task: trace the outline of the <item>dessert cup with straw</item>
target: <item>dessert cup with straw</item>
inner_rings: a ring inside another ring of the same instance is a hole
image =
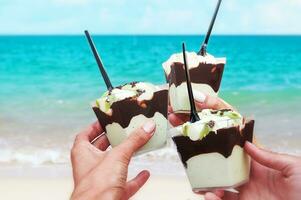
[[[192,88],[195,94],[195,95],[202,96],[204,95],[217,96],[220,87],[225,64],[227,59],[223,58],[216,58],[212,55],[208,54],[206,50],[211,33],[221,2],[221,0],[219,0],[207,33],[204,41],[198,53],[194,52],[187,52],[187,59],[190,63],[189,67],[189,71],[191,80]],[[174,112],[178,113],[182,113],[189,112],[189,105],[188,98],[186,90],[186,86],[183,57],[182,58],[182,53],[176,53],[171,55],[169,59],[162,64],[165,74],[166,80],[169,85],[169,98],[170,104]]]
[[[149,120],[153,120],[157,126],[153,136],[136,154],[136,155],[164,147],[166,143],[167,131],[167,112],[168,88],[165,86],[159,86],[144,82],[134,82],[115,87],[113,87],[106,72],[102,62],[93,42],[91,37],[87,31],[85,31],[86,36],[107,87],[107,91],[98,99],[97,99],[93,105],[93,109],[100,123],[104,129],[110,143],[112,147],[115,147],[128,137],[134,130],[140,127]]]
[[[186,58],[185,46],[183,43],[183,56],[188,95],[188,99],[190,107],[190,121],[183,124],[170,130],[171,135],[174,142],[180,158],[182,162],[193,191],[197,192],[204,191],[210,191],[218,189],[231,189],[241,185],[248,181],[250,169],[250,159],[243,149],[244,143],[248,141],[252,142],[254,124],[254,120],[246,120],[237,112],[229,109],[219,110],[213,110],[205,109],[198,113],[195,107],[194,98],[194,92],[191,85]]]

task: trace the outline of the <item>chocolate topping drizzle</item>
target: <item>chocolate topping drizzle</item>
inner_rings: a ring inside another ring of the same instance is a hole
[[[219,90],[222,77],[224,69],[224,65],[223,63],[219,64],[213,64],[199,63],[199,66],[194,68],[189,69],[190,77],[192,83],[198,83],[207,84],[212,87],[215,92]],[[170,86],[174,83],[176,87],[180,85],[184,82],[186,81],[185,75],[184,64],[179,62],[175,62],[170,66],[171,68],[171,73],[169,74],[165,74],[166,79]]]
[[[216,152],[222,154],[226,159],[230,156],[235,145],[239,145],[243,148],[246,141],[252,142],[254,125],[254,120],[249,120],[251,121],[246,122],[244,127],[240,131],[239,127],[233,127],[221,129],[217,130],[217,133],[211,131],[206,137],[201,140],[196,141],[192,141],[189,137],[185,136],[177,136],[173,137],[173,141],[175,142],[177,149],[183,164],[187,168],[187,162],[191,157],[203,154]]]
[[[132,118],[140,114],[141,114],[149,118],[153,117],[156,112],[161,113],[167,119],[168,90],[164,89],[156,92],[154,92],[152,99],[139,102],[136,97],[127,98],[120,101],[115,102],[111,105],[111,109],[112,113],[108,114],[104,112],[97,107],[92,107],[101,125],[105,128],[108,124],[112,124],[114,122],[118,123],[121,127],[126,128],[129,124]]]

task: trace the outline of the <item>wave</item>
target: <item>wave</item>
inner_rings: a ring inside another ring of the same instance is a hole
[[[36,147],[30,146],[32,147],[16,148],[7,146],[4,148],[0,143],[0,147],[2,146],[0,153],[0,163],[5,164],[20,164],[37,166],[41,165],[58,164],[66,164],[70,162],[70,150],[57,147],[58,148],[44,148]],[[138,164],[147,163],[152,163],[160,161],[173,162],[178,162],[178,157],[175,149],[168,144],[168,147],[134,157],[132,161]]]
[[[28,164],[33,165],[54,164],[63,164],[68,162],[69,158],[68,154],[59,150],[53,149],[32,149],[31,151],[27,151],[12,149],[5,149],[0,151],[0,163],[13,164]]]

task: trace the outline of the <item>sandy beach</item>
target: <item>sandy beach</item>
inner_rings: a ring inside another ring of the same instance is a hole
[[[28,199],[39,200],[37,199],[50,200],[64,200],[69,199],[71,192],[73,187],[71,178],[55,178],[51,179],[47,178],[9,178],[5,179],[0,179],[0,198],[9,200]],[[153,176],[146,184],[132,199],[135,200],[150,200],[154,199],[163,200],[169,199],[180,200],[199,200],[203,199],[201,196],[193,194],[190,189],[189,183],[187,182],[185,178],[168,177],[160,176]]]
[[[0,170],[0,199],[12,200],[25,199],[40,200],[38,199],[49,200],[64,200],[69,199],[73,188],[73,185],[70,166],[50,166],[31,168],[33,167],[2,167]],[[132,199],[135,200],[149,200],[153,199],[164,200],[168,199],[179,200],[203,200],[201,196],[192,193],[189,183],[185,176],[178,176],[160,175],[152,174],[149,180],[146,184]],[[133,172],[129,174],[129,178],[133,177]]]
[[[69,199],[73,188],[73,186],[71,174],[60,177],[56,177],[51,175],[42,176],[31,174],[34,170],[37,175],[37,171],[44,170],[44,169],[41,168],[37,169],[31,169],[32,171],[21,176],[10,177],[6,175],[0,177],[0,199],[8,199],[12,200],[23,199],[33,199],[54,200],[52,199],[61,200]],[[178,177],[174,176],[152,175],[146,185],[131,199],[138,200],[148,200],[155,199],[162,200],[166,199],[183,200],[192,200],[196,199],[200,200],[204,199],[200,195],[196,195],[191,192],[189,183],[185,177],[181,176]],[[1,174],[6,171],[7,170],[1,170]],[[62,171],[68,171],[66,169]]]

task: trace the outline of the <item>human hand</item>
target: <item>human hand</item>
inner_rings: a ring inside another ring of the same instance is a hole
[[[155,130],[155,122],[149,121],[129,136],[124,142],[110,150],[106,151],[109,146],[109,141],[105,134],[104,134],[92,144],[90,143],[104,131],[98,122],[96,122],[90,126],[76,137],[71,153],[71,160],[73,169],[74,189],[71,198],[73,200],[92,200],[96,199],[115,200],[124,200],[128,199],[136,193],[144,184],[148,179],[150,175],[149,172],[145,170],[139,173],[136,177],[129,181],[127,179],[128,166],[132,156],[141,147],[151,138]]]
[[[222,99],[221,98],[207,95],[205,95],[199,92],[193,92],[197,94],[195,97],[195,104],[197,108],[202,109],[211,109],[215,110],[226,109],[234,109],[233,107]],[[181,114],[173,113],[172,109],[169,105],[168,110],[169,112],[168,119],[172,126],[177,126],[181,125],[186,122],[189,121],[189,114]]]
[[[255,200],[280,200],[284,199],[293,200],[297,200],[301,199],[301,159],[300,157],[283,154],[276,153],[265,150],[257,147],[251,143],[247,142],[244,147],[245,151],[249,154],[252,159],[251,167],[250,178],[249,182],[242,186],[236,189],[240,192],[238,194],[234,193],[220,191],[216,191],[213,193],[205,193],[205,199],[208,200]]]

